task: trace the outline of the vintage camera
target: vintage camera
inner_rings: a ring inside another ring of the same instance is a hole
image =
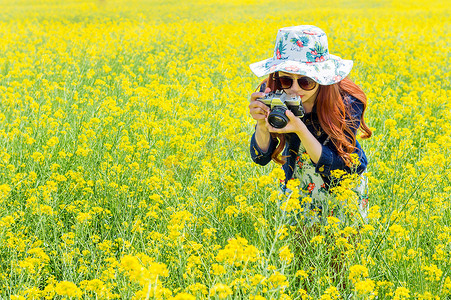
[[[264,98],[257,99],[262,102],[271,109],[268,119],[269,124],[275,128],[284,128],[289,121],[289,119],[284,112],[288,109],[296,116],[300,118],[304,117],[304,110],[300,96],[292,97],[288,96],[283,90],[276,90],[275,92],[271,92],[267,94]]]

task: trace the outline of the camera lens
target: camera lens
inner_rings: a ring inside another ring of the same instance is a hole
[[[268,116],[268,120],[269,124],[275,128],[284,128],[287,124],[289,120],[287,116],[285,114],[286,108],[282,106],[276,106],[270,113]]]

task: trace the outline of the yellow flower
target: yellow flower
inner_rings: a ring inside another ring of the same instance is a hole
[[[308,295],[308,294],[306,290],[302,289],[299,289],[298,291],[298,295],[300,296],[302,300],[307,300],[312,298]]]
[[[171,300],[196,300],[196,297],[190,294],[186,293],[180,293],[175,296],[173,297],[168,298]]]
[[[373,232],[375,229],[372,225],[366,224],[364,225],[363,225],[360,231],[362,232],[360,233],[369,233],[371,236],[373,233]]]
[[[433,255],[433,259],[438,261],[442,260],[446,260],[447,256],[447,255],[445,251],[445,245],[441,244],[435,246],[435,253]]]
[[[260,274],[258,274],[254,275],[251,279],[251,285],[254,286],[255,286],[259,284],[263,284],[266,279],[266,277]]]
[[[450,294],[451,294],[451,277],[449,276],[447,276],[444,282],[443,288],[443,292],[445,295]]]
[[[275,233],[276,237],[278,237],[279,240],[283,240],[286,236],[287,238],[289,234],[288,230],[290,229],[285,225],[283,225],[278,228]]]
[[[27,253],[36,257],[43,261],[44,263],[48,263],[50,261],[50,257],[46,254],[42,248],[38,247],[34,248],[33,248],[27,251]]]
[[[292,300],[292,298],[288,295],[284,293],[280,295],[280,299],[283,300]]]
[[[249,300],[266,300],[266,298],[260,295],[256,295],[255,296],[251,296],[250,295]]]
[[[11,187],[7,184],[1,184],[0,187],[0,203],[2,203],[6,198],[11,190]]]
[[[7,228],[12,226],[15,222],[15,221],[13,216],[6,216],[0,219],[0,228]]]
[[[232,289],[228,286],[224,284],[220,283],[216,284],[210,289],[210,296],[218,296],[220,300],[221,299],[224,299],[233,294],[233,293]]]
[[[320,235],[316,235],[318,236],[313,237],[310,242],[310,243],[314,243],[319,244],[323,243],[323,241],[325,237],[326,236]]]
[[[166,265],[162,263],[148,262],[148,266],[143,266],[137,257],[129,255],[125,255],[121,260],[120,265],[123,270],[124,270],[131,280],[139,283],[144,286],[146,286],[152,282],[158,279],[159,276],[166,277],[169,275]]]
[[[302,208],[298,197],[296,192],[292,192],[294,193],[289,197],[280,205],[280,209],[286,212],[298,211],[299,210]]]
[[[99,279],[94,279],[92,280],[86,280],[82,281],[79,285],[82,290],[86,293],[87,292],[91,292],[95,293],[99,296],[102,297],[106,296],[108,292],[108,288],[107,287],[103,281]]]
[[[268,279],[268,283],[270,283],[273,288],[275,288],[279,287],[283,289],[289,286],[289,283],[286,276],[277,271],[275,273],[271,275]]]
[[[203,295],[207,295],[208,293],[208,288],[204,284],[198,283],[193,284],[189,285],[187,289],[193,293],[195,294],[199,292]]]
[[[340,294],[337,288],[332,286],[327,289],[326,290],[324,294],[319,298],[322,300],[331,300],[340,299]]]
[[[45,159],[43,154],[39,152],[34,152],[31,156],[35,162],[41,162]]]
[[[204,239],[208,239],[211,238],[216,239],[215,234],[218,231],[214,228],[210,228],[210,229],[205,228],[205,230],[204,228],[202,234],[204,238]]]
[[[416,294],[415,297],[417,299],[423,299],[432,300],[432,299],[436,300],[440,300],[441,298],[439,296],[435,296],[429,292],[425,292],[422,294]]]
[[[84,213],[81,212],[77,215],[76,220],[80,223],[84,223],[90,221],[92,219],[92,215],[88,212],[89,213]]]
[[[45,292],[41,290],[37,287],[32,287],[23,291],[23,294],[26,295],[26,299],[40,299],[44,297],[45,296]]]
[[[234,205],[229,205],[231,206],[227,206],[224,212],[227,215],[233,217],[231,216],[236,217],[237,217],[240,212],[240,210]]]
[[[354,265],[350,267],[349,278],[349,280],[355,284],[361,277],[368,277],[369,275],[368,270],[365,266],[359,265]]]
[[[337,237],[335,244],[340,248],[342,247],[348,249],[348,250],[353,248],[351,244],[349,244],[347,239],[345,238],[339,237],[338,239]]]
[[[217,264],[213,264],[212,266],[212,270],[209,272],[215,275],[221,275],[226,273],[226,272],[225,268],[221,265]]]
[[[309,278],[308,277],[308,273],[306,271],[302,270],[298,270],[295,274],[296,277],[300,277],[299,276],[303,279]]]
[[[59,143],[59,141],[58,137],[54,137],[50,138],[47,142],[47,146],[52,147]]]
[[[409,299],[410,297],[410,290],[404,287],[399,287],[395,290],[393,300],[400,300]]]
[[[272,170],[269,176],[274,179],[281,180],[281,181],[285,181],[285,173],[283,169],[281,167],[277,167]]]
[[[374,205],[369,208],[368,216],[368,219],[378,219],[382,216],[381,215],[379,211],[380,207],[378,205]]]
[[[366,279],[366,280],[356,282],[355,285],[355,290],[357,294],[361,296],[370,294],[371,293],[374,291],[375,285],[374,281],[370,279]]]
[[[386,119],[384,123],[385,127],[389,128],[389,129],[394,127],[398,124],[397,123],[395,120],[391,119]]]
[[[438,281],[441,279],[443,272],[443,271],[433,264],[429,265],[431,266],[422,266],[421,268],[426,274],[426,279],[430,281]]]
[[[249,262],[255,262],[259,258],[260,252],[255,246],[249,245],[247,240],[241,237],[237,237],[229,240],[227,245],[221,250],[217,253],[216,260],[219,262],[225,262],[231,265],[239,266],[243,264],[247,264]]]
[[[54,289],[57,294],[61,296],[63,296],[79,298],[82,296],[82,292],[74,283],[67,281],[62,281],[57,283]]]
[[[283,246],[279,251],[279,256],[280,260],[288,264],[290,264],[292,260],[294,257],[294,255],[290,250],[289,246]]]

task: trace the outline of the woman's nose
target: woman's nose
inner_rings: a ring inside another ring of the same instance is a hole
[[[301,90],[300,86],[299,86],[297,78],[292,80],[294,81],[293,82],[291,88],[292,90],[297,92],[297,91]]]

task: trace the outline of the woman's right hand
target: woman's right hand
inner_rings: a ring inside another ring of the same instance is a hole
[[[258,124],[265,126],[265,120],[270,111],[269,107],[257,99],[262,98],[268,93],[271,91],[270,88],[266,88],[265,92],[255,92],[251,94],[249,108],[249,112],[253,119],[257,120]]]

